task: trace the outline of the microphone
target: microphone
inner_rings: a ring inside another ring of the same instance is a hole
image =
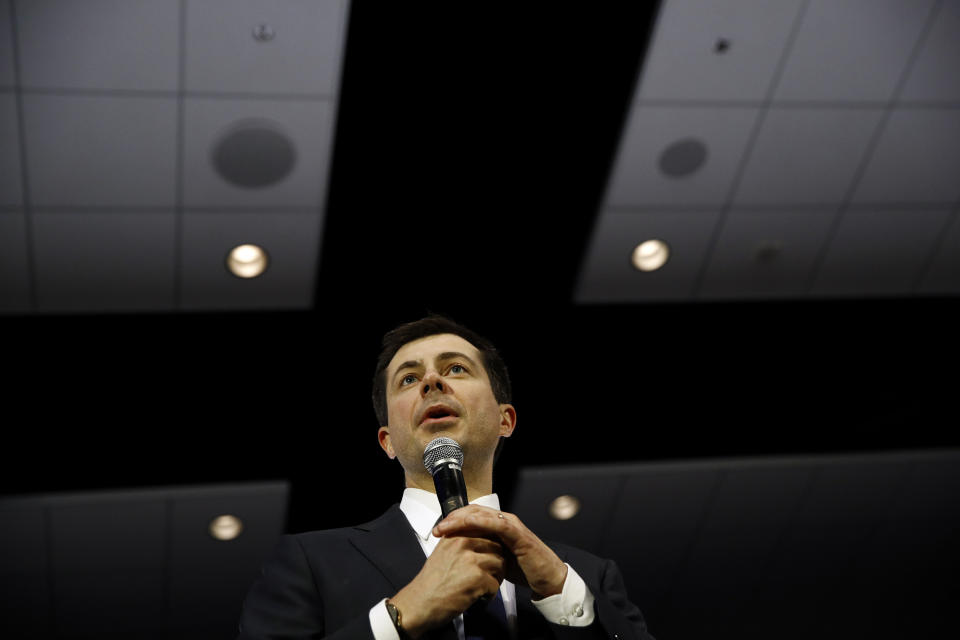
[[[453,439],[446,437],[438,437],[426,445],[423,455],[423,462],[425,467],[431,474],[433,478],[442,513],[441,519],[454,510],[468,505],[467,492],[462,472],[463,452],[459,444]]]
[[[432,475],[442,512],[441,519],[445,518],[449,513],[468,504],[467,492],[462,472],[463,452],[458,442],[448,437],[438,437],[428,443],[424,450],[423,457],[424,466]],[[483,594],[471,606],[471,610],[479,608],[484,609],[495,594]]]

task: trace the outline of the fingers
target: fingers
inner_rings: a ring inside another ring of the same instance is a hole
[[[463,508],[455,510],[437,524],[433,531],[435,536],[440,537],[457,535],[470,536],[482,536],[495,535],[505,542],[510,546],[522,535],[524,528],[519,519],[512,514],[477,505],[470,505]]]
[[[453,536],[442,539],[438,544],[438,548],[442,545],[452,547],[455,554],[465,551],[473,553],[478,567],[497,578],[498,582],[503,580],[506,574],[507,563],[504,554],[503,546],[498,542],[485,538],[462,536]]]

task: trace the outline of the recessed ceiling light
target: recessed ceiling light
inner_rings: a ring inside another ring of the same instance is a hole
[[[647,272],[654,271],[662,267],[668,261],[670,252],[669,247],[664,241],[657,239],[652,239],[641,243],[634,250],[632,256],[632,264],[638,270]]]
[[[549,508],[549,512],[552,517],[558,520],[567,520],[573,518],[580,511],[580,501],[575,497],[571,495],[561,495],[552,501]]]
[[[241,278],[253,278],[262,274],[268,265],[268,258],[266,253],[261,247],[251,244],[244,244],[236,247],[230,251],[227,260],[228,269],[235,275]]]
[[[210,535],[215,539],[224,541],[231,540],[239,536],[243,529],[242,522],[236,517],[232,515],[222,515],[213,519],[209,527]]]

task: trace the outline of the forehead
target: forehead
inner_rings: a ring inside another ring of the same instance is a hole
[[[396,371],[403,363],[413,361],[428,363],[432,362],[440,354],[450,352],[458,352],[468,356],[480,365],[481,361],[479,352],[470,342],[463,338],[454,334],[438,334],[419,339],[403,345],[392,358],[387,368],[388,374]]]

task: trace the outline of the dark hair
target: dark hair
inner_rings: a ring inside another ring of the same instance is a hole
[[[510,385],[510,375],[507,371],[507,366],[494,344],[482,336],[445,316],[432,314],[424,318],[403,324],[387,332],[383,337],[383,347],[377,360],[377,367],[373,375],[373,410],[380,425],[387,425],[387,366],[403,345],[413,341],[443,333],[451,333],[462,338],[474,346],[480,353],[480,361],[490,380],[490,387],[493,391],[493,396],[499,404],[509,403],[512,392]]]

